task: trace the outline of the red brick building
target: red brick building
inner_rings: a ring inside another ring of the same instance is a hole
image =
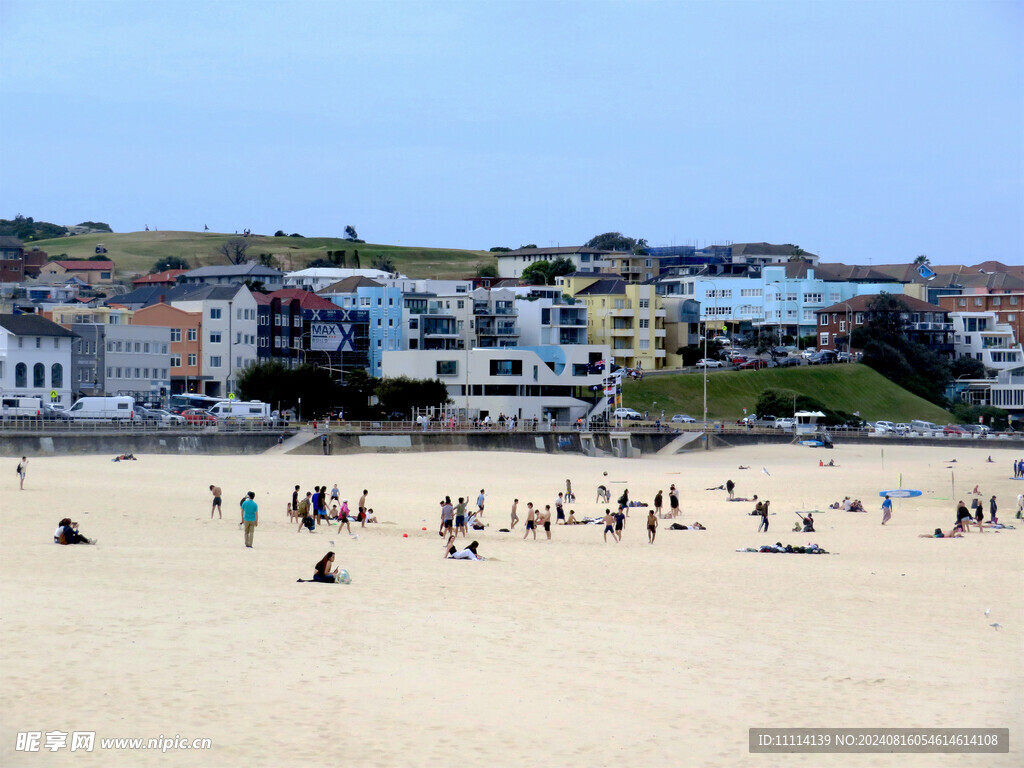
[[[853,330],[870,320],[869,305],[878,295],[862,295],[816,311],[817,323],[817,350],[850,351],[849,338]],[[909,311],[903,318],[908,339],[926,346],[933,351],[946,355],[953,355],[953,329],[948,310],[909,296],[895,295],[908,306]]]

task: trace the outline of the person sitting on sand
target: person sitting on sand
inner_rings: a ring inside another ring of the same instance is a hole
[[[809,532],[815,532],[814,526],[814,522],[812,513],[808,512],[806,517],[801,516],[803,523],[803,527],[802,532],[806,533]]]
[[[137,459],[130,453],[126,453],[118,456],[111,460],[114,462],[129,461],[136,461]]]
[[[81,544],[95,544],[96,540],[90,540],[78,532],[78,523],[72,521],[68,518],[64,518],[59,523],[53,538],[54,542],[62,545]]]
[[[837,501],[830,504],[828,508],[831,509],[836,510],[841,508],[841,503]]]
[[[981,495],[978,484],[976,485],[973,490],[972,489],[971,495],[976,495],[980,496]]]
[[[574,510],[570,509],[568,518],[566,521],[565,525],[576,525],[580,523],[575,517]]]
[[[851,504],[850,511],[855,512],[865,512],[863,505],[860,499],[856,499]]]
[[[330,567],[334,564],[335,556],[334,551],[330,551],[316,564],[313,581],[328,583],[338,583],[339,568],[335,567],[331,572]]]
[[[367,511],[367,517],[365,521],[367,523],[371,523],[375,524],[379,522],[378,521],[373,509],[369,508]],[[471,515],[470,521],[476,519]],[[469,524],[472,525],[472,522]]]
[[[484,561],[486,559],[478,555],[479,542],[473,541],[467,547],[460,551],[456,551],[454,544],[449,547],[446,555],[447,559]]]

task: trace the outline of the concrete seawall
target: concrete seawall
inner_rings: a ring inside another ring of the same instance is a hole
[[[0,455],[12,457],[23,456],[89,454],[109,454],[113,457],[122,453],[145,454],[229,454],[233,455],[261,453],[276,444],[278,436],[270,434],[231,434],[209,433],[187,434],[161,433],[137,434],[71,434],[62,433],[53,435],[33,434],[13,434],[0,436]]]

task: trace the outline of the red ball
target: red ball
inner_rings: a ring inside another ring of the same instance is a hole
[[[425,527],[424,527],[420,530],[425,531],[428,529]]]
[[[403,538],[408,538],[408,534],[403,534]]]

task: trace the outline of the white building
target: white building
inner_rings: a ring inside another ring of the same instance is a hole
[[[73,332],[41,316],[26,313],[26,315],[0,315],[0,394],[7,396],[39,397],[45,402],[59,403],[71,407],[71,383],[70,379]]]
[[[524,346],[549,345],[578,345],[587,343],[588,308],[581,302],[566,305],[559,296],[556,300],[550,297],[530,298],[517,297],[515,303],[518,315],[518,323],[520,330],[519,343]]]
[[[970,357],[983,363],[986,368],[1000,370],[1019,367],[1024,363],[1024,355],[1020,342],[1014,338],[1013,327],[1006,323],[999,323],[997,312],[951,312],[949,316],[953,325],[955,358]]]
[[[257,302],[246,286],[228,286],[206,287],[189,294],[187,299],[170,301],[171,306],[185,311],[202,313],[202,349],[203,393],[215,397],[225,397],[234,391],[238,373],[257,359]]]
[[[349,277],[360,276],[383,282],[385,278],[391,278],[393,274],[376,269],[334,268],[309,268],[288,273],[283,276],[283,288],[297,288],[313,292],[317,292]]]
[[[598,272],[611,265],[608,255],[616,252],[595,249],[584,246],[575,247],[527,248],[495,254],[498,264],[498,273],[500,278],[516,278],[521,277],[524,269],[539,261],[552,262],[562,257],[573,263],[575,272]]]
[[[610,360],[610,348],[605,345],[579,345],[575,346],[546,346],[491,349],[398,351],[384,353],[383,372],[384,377],[408,376],[412,378],[438,379],[445,383],[454,406],[472,418],[489,416],[495,420],[501,415],[543,420],[553,417],[562,425],[598,416],[606,410],[608,398],[603,395],[604,374],[593,367],[597,362]]]

